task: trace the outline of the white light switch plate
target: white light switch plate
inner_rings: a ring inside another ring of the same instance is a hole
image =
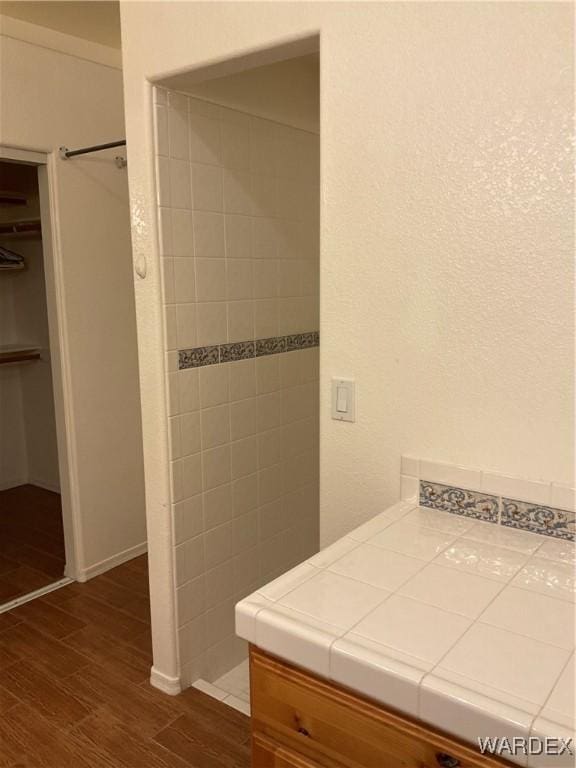
[[[355,421],[355,381],[347,379],[334,378],[332,381],[332,418],[335,420],[353,422]]]

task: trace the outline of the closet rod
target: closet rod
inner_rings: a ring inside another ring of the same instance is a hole
[[[70,150],[64,146],[60,147],[60,156],[64,159],[68,159],[72,157],[89,153],[96,152],[108,149],[122,146],[126,146],[126,140],[122,140],[113,142],[81,148],[82,149]]]

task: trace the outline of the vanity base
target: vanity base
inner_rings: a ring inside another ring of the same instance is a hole
[[[502,768],[513,764],[494,756],[482,755],[475,749],[422,724],[391,711],[352,692],[290,665],[251,646],[250,651],[250,668],[252,723],[252,768]]]

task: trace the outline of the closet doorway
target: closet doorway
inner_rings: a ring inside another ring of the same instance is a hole
[[[0,609],[0,613],[66,583],[66,539],[62,508],[62,469],[58,454],[63,455],[62,436],[57,428],[62,402],[57,396],[60,355],[58,345],[48,187],[47,158],[41,154],[0,148]]]

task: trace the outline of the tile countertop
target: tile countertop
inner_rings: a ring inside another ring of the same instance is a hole
[[[417,506],[415,500],[396,504],[313,557],[241,601],[236,607],[236,631],[240,637],[279,657],[476,745],[478,737],[538,737],[565,738],[574,737],[574,543],[511,529]],[[566,759],[518,756],[509,758],[524,766],[567,765]]]

